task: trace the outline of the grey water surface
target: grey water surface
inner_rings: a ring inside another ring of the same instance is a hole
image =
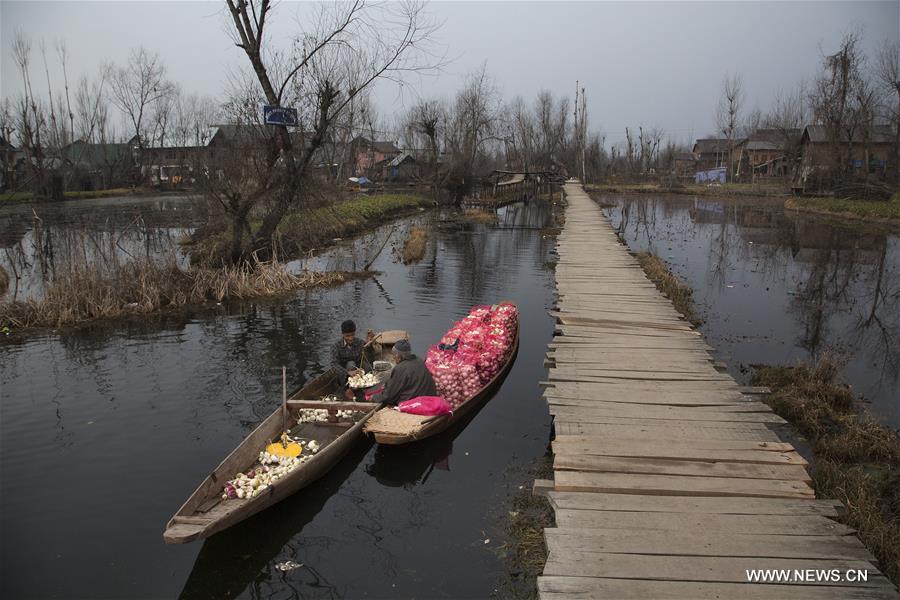
[[[544,378],[543,357],[554,326],[546,311],[552,305],[553,277],[547,265],[554,242],[541,231],[550,219],[548,206],[533,202],[502,208],[499,226],[444,227],[435,212],[422,213],[351,242],[341,241],[320,261],[348,269],[365,263],[392,229],[392,240],[373,266],[381,275],[330,289],[305,290],[285,297],[100,323],[0,343],[0,596],[7,598],[191,598],[482,597],[492,594],[504,569],[505,520],[510,496],[531,481],[527,468],[545,454],[551,425],[538,382]],[[297,386],[323,371],[342,319],[354,318],[361,328],[409,330],[415,351],[422,353],[473,305],[504,300],[516,301],[521,311],[521,343],[516,362],[501,389],[472,419],[436,438],[405,448],[380,448],[369,443],[356,448],[325,478],[280,504],[202,543],[166,546],[161,536],[166,522],[218,462],[280,403],[280,365],[287,365],[289,384]],[[428,249],[424,261],[410,267],[397,262],[393,250],[413,222],[430,226]],[[138,207],[167,241],[201,218],[167,221],[168,206]],[[134,219],[103,210],[79,217],[78,228],[96,224],[103,236],[113,235],[107,222],[131,223]],[[288,560],[303,566],[285,572],[276,567]]]
[[[781,201],[757,198],[727,199],[673,195],[603,195],[599,201],[612,205],[605,209],[613,225],[633,251],[653,251],[694,290],[694,300],[704,321],[700,330],[735,377],[748,383],[753,364],[796,364],[830,352],[844,361],[841,378],[869,402],[873,413],[881,422],[895,428],[900,427],[900,239],[895,230],[873,225],[784,211]]]

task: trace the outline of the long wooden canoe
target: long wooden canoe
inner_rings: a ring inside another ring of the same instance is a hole
[[[248,471],[257,464],[259,453],[270,443],[279,439],[282,432],[283,420],[280,406],[233,450],[199,486],[169,521],[163,535],[166,544],[184,543],[208,537],[245,519],[297,492],[326,473],[358,442],[363,439],[363,425],[380,408],[379,404],[360,402],[322,402],[319,398],[339,391],[338,369],[330,369],[295,392],[288,398],[289,423],[296,423],[300,408],[325,408],[331,411],[352,409],[363,414],[354,422],[315,422],[292,426],[289,434],[296,439],[317,440],[320,450],[284,477],[268,487],[266,491],[252,498],[222,499],[224,484],[238,473]],[[405,331],[387,331],[379,334],[376,354],[382,360],[390,360],[390,350],[396,341],[409,338]]]
[[[506,362],[491,379],[472,396],[463,402],[449,415],[434,417],[421,416],[402,413],[389,407],[384,407],[368,420],[363,430],[372,435],[378,444],[400,445],[428,438],[442,432],[463,419],[473,410],[493,395],[500,386],[514,363],[519,348],[519,327],[517,327],[515,336],[511,344],[511,349]]]

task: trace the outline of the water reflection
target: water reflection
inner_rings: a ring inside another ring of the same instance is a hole
[[[154,197],[126,197],[47,203],[24,204],[0,207],[0,263],[9,273],[11,279],[8,297],[18,299],[40,296],[57,271],[75,264],[95,264],[105,266],[136,258],[175,257],[183,263],[185,257],[177,252],[177,242],[186,233],[207,219],[206,203],[199,198],[187,196],[158,196]]]
[[[324,597],[335,597],[335,587],[312,566],[302,562],[304,552],[293,538],[318,516],[347,479],[356,469],[371,446],[371,442],[365,442],[358,445],[328,474],[305,490],[303,494],[295,495],[239,524],[204,541],[193,567],[179,596],[182,600],[217,599],[234,598],[246,592],[253,598],[268,598],[287,589],[292,597],[303,597],[298,588],[314,588]],[[288,571],[268,571],[267,566],[290,561],[304,566]]]
[[[447,430],[433,437],[402,446],[378,445],[374,453],[374,460],[365,467],[365,471],[383,485],[394,487],[411,487],[419,485],[425,485],[435,469],[449,472],[451,468],[451,457],[453,453],[453,442],[485,406],[481,405],[470,414]],[[515,360],[517,356],[513,356],[511,360]]]
[[[763,199],[729,200],[677,196],[603,197],[614,204],[607,211],[617,232],[636,250],[650,250],[664,259],[693,286],[695,299],[707,315],[702,330],[728,362],[733,375],[743,378],[745,365],[757,363],[790,363],[834,351],[847,360],[842,377],[873,404],[873,409],[886,423],[900,427],[900,401],[898,391],[900,372],[900,239],[888,229],[845,223],[794,213],[785,213],[780,203]]]
[[[503,540],[492,528],[507,489],[526,483],[507,470],[544,455],[550,420],[538,383],[553,324],[546,311],[552,302],[553,278],[543,266],[553,243],[539,232],[549,215],[544,204],[505,207],[497,227],[476,226],[464,231],[440,231],[430,227],[426,259],[412,267],[395,262],[392,247],[411,223],[430,223],[441,216],[426,212],[403,222],[373,266],[378,279],[355,281],[333,289],[306,290],[284,297],[94,324],[49,335],[2,341],[0,362],[0,488],[29,491],[0,494],[0,564],[18,577],[0,579],[0,597],[154,596],[225,597],[481,597],[489,593],[503,567],[484,539]],[[422,352],[472,306],[504,298],[518,302],[523,323],[519,355],[505,384],[475,418],[419,453],[387,457],[363,446],[334,477],[304,493],[206,545],[164,546],[161,537],[163,525],[199,482],[252,428],[277,407],[280,397],[280,365],[287,365],[290,384],[299,385],[324,370],[339,323],[350,315],[364,328],[409,330],[415,351]],[[337,243],[349,260],[369,261],[391,225],[352,245]],[[440,469],[440,440],[452,440],[452,471]],[[306,567],[284,573],[275,566],[288,559]]]

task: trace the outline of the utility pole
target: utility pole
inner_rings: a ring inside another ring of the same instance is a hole
[[[582,183],[586,183],[585,152],[586,140],[586,108],[585,91],[583,87],[581,89],[581,99],[582,105],[581,114],[582,118],[580,142],[581,147]]]

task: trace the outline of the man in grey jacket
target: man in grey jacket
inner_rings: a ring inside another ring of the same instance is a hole
[[[412,353],[410,344],[408,340],[399,340],[392,348],[393,357],[396,363],[385,385],[384,390],[370,399],[371,402],[381,402],[392,405],[420,396],[438,396],[435,383],[423,360]]]

